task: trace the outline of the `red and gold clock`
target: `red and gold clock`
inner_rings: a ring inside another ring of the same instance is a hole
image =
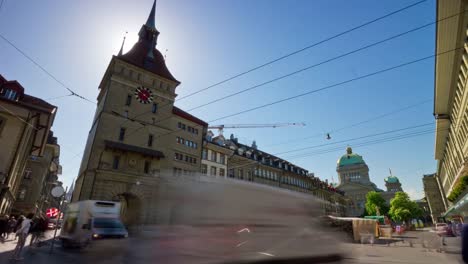
[[[140,103],[147,104],[153,102],[153,95],[150,89],[143,87],[138,87],[135,91],[135,96],[137,100],[139,100]]]

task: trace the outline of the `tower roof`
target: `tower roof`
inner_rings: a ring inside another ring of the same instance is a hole
[[[139,39],[137,43],[135,43],[131,50],[124,54],[118,53],[117,58],[141,68],[143,68],[162,77],[175,82],[180,83],[170,72],[167,67],[163,55],[156,48],[157,40],[159,33],[155,26],[155,9],[156,1],[154,1],[151,11],[145,24],[141,28],[139,32]]]
[[[339,158],[337,162],[337,166],[339,167],[351,165],[361,164],[365,164],[364,160],[363,160],[362,156],[352,152],[352,148],[350,147],[347,148],[347,153]]]
[[[395,183],[399,182],[399,179],[395,176],[388,176],[390,177],[386,177],[384,180],[385,182],[390,183]]]

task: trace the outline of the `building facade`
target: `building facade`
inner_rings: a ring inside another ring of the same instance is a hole
[[[185,174],[199,172],[201,168],[202,141],[208,124],[173,105],[176,97],[176,88],[180,83],[168,70],[163,56],[156,48],[157,40],[159,33],[155,26],[155,5],[154,3],[146,23],[140,29],[138,42],[126,53],[121,50],[117,56],[113,56],[99,87],[98,103],[94,119],[87,141],[73,195],[72,201],[93,199],[122,201],[122,219],[128,225],[143,223],[155,223],[157,216],[156,208],[153,208],[155,196],[154,191],[158,185],[159,177],[162,173]]]
[[[436,174],[427,174],[429,175],[424,175],[422,180],[426,199],[429,209],[430,213],[433,223],[436,223],[438,218],[442,216],[447,209],[444,203],[442,194],[439,182]]]
[[[201,171],[202,174],[206,174],[212,176],[227,177],[228,167],[227,168],[228,159],[233,155],[234,151],[228,148],[224,147],[226,141],[223,135],[215,137],[211,131],[208,131],[206,135],[205,139],[203,143]]]
[[[338,159],[336,168],[339,178],[339,182],[338,189],[344,191],[346,195],[350,200],[351,204],[347,209],[346,216],[359,216],[364,213],[367,193],[373,191],[384,192],[378,188],[370,179],[369,174],[369,168],[361,156],[352,152],[352,148],[348,147],[346,150],[347,153]]]
[[[468,6],[468,0],[443,1],[439,0],[437,4],[437,20],[459,13],[460,15],[444,20],[437,24],[436,35],[436,53],[441,55],[436,56],[435,70],[434,113],[436,121],[435,152],[435,158],[437,162],[437,176],[441,185],[441,194],[444,200],[449,199],[454,204],[462,200],[466,192],[465,188],[461,191],[463,183],[462,178],[468,174],[468,93],[466,88],[468,75],[468,37],[466,27],[468,23],[468,13],[464,12]],[[451,205],[445,201],[445,205]]]
[[[54,120],[57,108],[54,106],[38,98],[26,94],[24,88],[16,81],[8,81],[0,75],[0,144],[1,148],[0,163],[0,215],[10,213],[16,201],[25,170],[27,161],[30,157],[41,157],[44,153],[49,132]]]
[[[224,146],[234,152],[228,159],[228,178],[253,182],[290,190],[300,192],[308,193],[318,198],[322,201],[321,205],[325,214],[344,215],[345,209],[347,205],[347,201],[344,193],[336,189],[317,178],[305,169],[273,155],[258,149],[255,142],[250,146],[238,142],[238,139],[231,135],[230,139],[224,142]]]
[[[28,213],[41,214],[45,212],[47,203],[47,194],[43,193],[48,189],[46,185],[54,184],[46,180],[49,178],[49,174],[60,174],[61,172],[59,161],[60,152],[60,148],[57,142],[57,138],[53,136],[52,132],[50,132],[44,152],[43,157],[37,157],[33,156],[27,161],[15,203],[13,207],[12,214],[21,214],[25,215]]]
[[[384,192],[382,192],[382,197],[386,200],[387,204],[390,204],[391,199],[393,199],[395,195],[396,192],[402,192],[403,190],[400,182],[398,178],[398,177],[391,175],[384,179],[385,183],[386,191]]]

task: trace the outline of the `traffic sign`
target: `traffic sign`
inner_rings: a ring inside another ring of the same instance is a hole
[[[46,210],[46,213],[47,217],[52,218],[52,217],[56,217],[58,215],[59,211],[57,208],[50,208]]]
[[[65,192],[62,186],[55,186],[51,191],[51,195],[56,198],[61,197],[64,193]]]

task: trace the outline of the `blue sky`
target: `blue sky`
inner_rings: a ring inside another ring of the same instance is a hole
[[[278,0],[234,1],[199,0],[158,0],[156,14],[156,26],[161,33],[158,40],[158,49],[167,56],[167,64],[174,76],[183,83],[176,89],[180,97],[253,67],[415,2],[390,0],[385,1],[307,0],[282,1]],[[432,59],[252,112],[219,121],[215,124],[305,122],[305,127],[224,130],[226,135],[233,133],[247,145],[255,139],[260,149],[272,153],[278,153],[301,147],[319,145],[421,124],[433,122],[432,109],[434,60]],[[121,0],[43,1],[21,1],[5,0],[0,13],[0,33],[14,43],[71,88],[94,101],[98,92],[97,87],[112,56],[118,52],[124,32],[129,31],[125,49],[129,49],[137,38],[138,31],[146,19],[153,0],[125,1]],[[207,121],[252,107],[363,75],[381,69],[433,54],[435,27],[432,26],[299,74],[191,112]],[[429,0],[412,8],[259,70],[176,103],[181,108],[188,109],[231,93],[274,78],[433,21],[435,17],[435,0]],[[372,181],[382,188],[389,169],[400,178],[404,189],[414,198],[422,198],[422,175],[435,172],[436,165],[433,154],[434,134],[426,134],[417,137],[353,148],[355,152],[363,156],[369,167]],[[71,97],[49,101],[59,107],[53,129],[61,145],[62,179],[68,186],[77,175],[83,149],[95,110],[94,104]],[[45,99],[68,94],[66,90],[42,72],[10,46],[0,39],[0,73],[8,79],[17,79],[25,88],[27,93]],[[345,151],[346,143],[321,147],[325,150],[338,146],[342,149],[319,155],[303,155],[313,150],[284,154],[285,158],[295,156],[291,161],[307,169],[323,179],[336,179],[336,161]],[[420,102],[430,100],[412,109],[332,134],[332,141],[324,139],[327,132]],[[278,143],[311,136],[318,134],[322,136],[280,145]],[[360,141],[349,141],[350,147]]]

